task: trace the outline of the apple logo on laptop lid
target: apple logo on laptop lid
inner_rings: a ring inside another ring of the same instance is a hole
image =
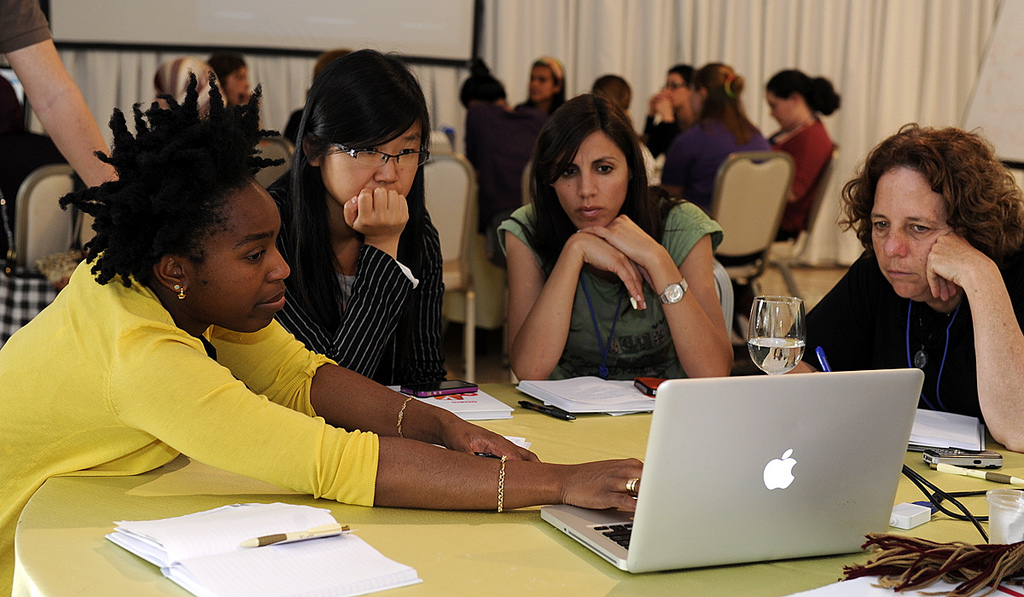
[[[792,456],[793,450],[792,447],[783,453],[781,458],[773,459],[766,464],[763,473],[763,480],[765,485],[768,490],[781,489],[785,489],[789,487],[795,478],[791,471],[797,462]]]

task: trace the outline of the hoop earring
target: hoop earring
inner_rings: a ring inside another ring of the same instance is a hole
[[[175,284],[173,288],[174,290],[178,291],[177,297],[180,301],[186,298],[185,289],[182,285]]]

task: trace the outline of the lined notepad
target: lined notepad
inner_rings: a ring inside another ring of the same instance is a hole
[[[241,541],[269,534],[299,531],[336,522],[329,510],[307,506],[276,503],[272,504],[238,504],[173,518],[147,521],[122,521],[106,538],[159,567],[165,576],[196,596],[314,595],[353,596],[421,582],[415,569],[387,558],[356,535],[348,534],[256,548],[240,548]]]

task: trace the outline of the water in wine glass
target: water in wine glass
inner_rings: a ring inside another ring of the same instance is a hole
[[[760,369],[769,374],[783,374],[794,368],[802,359],[805,348],[804,312],[802,300],[795,297],[767,296],[759,296],[754,299],[751,311],[748,334],[748,349],[753,361]]]
[[[779,374],[788,372],[796,366],[802,358],[805,348],[805,341],[792,338],[781,338],[763,337],[761,338],[753,338],[748,341],[748,349],[754,363],[762,370],[769,374]]]

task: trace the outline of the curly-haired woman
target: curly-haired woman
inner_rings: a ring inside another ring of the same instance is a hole
[[[257,89],[247,105],[226,109],[217,86],[212,86],[209,117],[200,119],[194,78],[183,105],[171,100],[168,109],[135,110],[136,135],[128,131],[123,113],[115,112],[113,152],[104,161],[115,166],[120,179],[63,198],[95,217],[96,236],[87,246],[88,256],[55,301],[0,349],[0,594],[11,587],[15,522],[32,494],[48,477],[65,474],[108,476],[139,474],[170,462],[180,453],[227,470],[328,499],[356,504],[451,509],[499,509],[560,501],[593,508],[636,508],[631,491],[643,465],[632,459],[566,466],[541,463],[529,452],[442,409],[405,398],[307,349],[273,319],[284,303],[288,267],[275,245],[281,221],[273,199],[252,177],[263,161],[253,156],[259,136]],[[501,455],[500,460],[475,456],[474,451]]]
[[[1019,381],[1024,375],[1024,338],[1020,324],[1024,317],[1024,197],[1008,171],[997,160],[990,145],[978,135],[955,128],[927,128],[909,124],[872,150],[859,174],[843,187],[843,227],[854,230],[866,251],[844,277],[808,315],[808,354],[823,346],[833,370],[919,367],[926,375],[920,407],[983,417],[995,439],[1013,451],[1024,451],[1024,394]]]

